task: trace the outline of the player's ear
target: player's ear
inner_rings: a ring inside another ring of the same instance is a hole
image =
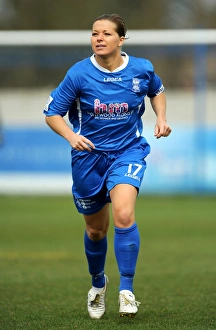
[[[123,44],[125,39],[126,38],[122,36],[123,37],[120,37],[119,46],[120,48]]]

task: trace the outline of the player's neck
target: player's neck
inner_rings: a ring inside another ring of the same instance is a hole
[[[121,54],[117,54],[119,55],[110,57],[112,56],[107,57],[105,56],[101,56],[95,55],[95,59],[100,66],[112,72],[122,65],[124,62],[123,58],[122,58]]]

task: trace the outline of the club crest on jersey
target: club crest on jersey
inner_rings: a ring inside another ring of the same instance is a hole
[[[137,78],[133,78],[132,81],[132,91],[136,93],[139,92],[140,92],[140,80]]]

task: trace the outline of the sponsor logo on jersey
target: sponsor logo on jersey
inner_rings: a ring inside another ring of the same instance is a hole
[[[120,103],[111,103],[109,104],[101,103],[99,99],[95,99],[94,102],[94,117],[100,119],[108,118],[116,119],[120,117],[126,117],[132,113],[128,111],[129,108],[128,103],[124,102]]]
[[[120,120],[125,119],[132,115],[133,111],[129,111],[129,107],[128,103],[124,102],[120,103],[111,103],[107,104],[103,103],[98,99],[94,99],[94,111],[92,112],[87,112],[90,116],[96,118],[94,119],[113,120]]]

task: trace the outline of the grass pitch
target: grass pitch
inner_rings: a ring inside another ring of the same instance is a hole
[[[137,201],[136,216],[141,236],[141,246],[134,286],[137,301],[142,301],[137,316],[133,319],[119,318],[117,306],[119,278],[113,250],[113,226],[111,222],[108,240],[109,244],[106,271],[110,281],[107,297],[107,312],[101,320],[90,320],[86,310],[86,296],[91,284],[84,253],[83,244],[84,220],[76,211],[71,197],[34,197],[0,196],[0,330],[7,330],[59,330],[63,329],[98,330],[138,329],[167,330],[186,329],[201,330],[216,329],[216,197],[183,197],[156,197],[140,196]]]

